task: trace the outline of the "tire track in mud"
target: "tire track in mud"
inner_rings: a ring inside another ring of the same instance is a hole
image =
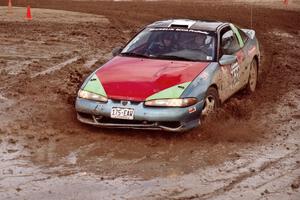
[[[283,162],[290,158],[299,154],[300,152],[298,147],[296,150],[286,155],[275,160],[272,160],[264,163],[260,166],[257,168],[252,168],[247,172],[242,173],[237,177],[233,178],[229,184],[210,193],[195,197],[193,197],[194,199],[199,198],[204,200],[205,199],[216,199],[225,193],[229,192],[235,188],[235,187],[243,182],[248,179],[255,176],[259,175],[263,172],[270,169],[276,165],[280,165]],[[253,189],[257,189],[269,183],[286,175],[292,171],[299,170],[299,165],[294,165],[296,166],[291,167],[288,172],[283,173],[283,174],[278,176],[271,180],[257,186]]]
[[[66,66],[71,64],[79,60],[79,57],[76,57],[69,59],[59,64],[49,68],[43,71],[37,73],[31,76],[31,78],[36,78],[34,77],[45,75],[61,69]]]

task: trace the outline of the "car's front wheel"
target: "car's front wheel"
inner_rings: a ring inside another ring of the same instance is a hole
[[[204,106],[202,110],[202,116],[205,117],[206,117],[212,113],[215,112],[218,107],[220,107],[221,102],[220,101],[217,89],[213,87],[211,87],[207,90],[206,95],[206,96],[204,100]]]
[[[253,93],[255,90],[257,85],[258,73],[258,64],[256,60],[257,59],[253,59],[253,60],[250,65],[250,70],[248,82],[246,88],[247,92],[249,93]]]

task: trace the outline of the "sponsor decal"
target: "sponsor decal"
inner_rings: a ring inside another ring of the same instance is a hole
[[[211,56],[207,56],[207,60],[212,60],[214,58]]]
[[[248,55],[250,55],[254,53],[256,49],[256,47],[254,46],[248,51]]]
[[[208,73],[206,72],[202,72],[200,76],[201,79],[206,80],[208,79]]]
[[[210,33],[203,31],[189,29],[175,28],[151,28],[150,31],[174,31],[183,32],[187,32],[200,33],[208,35]]]
[[[237,58],[237,59],[239,63],[243,62],[245,58],[244,53],[243,51],[240,51],[236,54]]]
[[[192,113],[196,112],[196,107],[191,107],[193,108],[189,108],[188,112],[191,114]]]
[[[232,64],[231,67],[232,82],[232,86],[234,86],[238,84],[239,80],[239,73],[240,67],[237,61],[236,63]]]

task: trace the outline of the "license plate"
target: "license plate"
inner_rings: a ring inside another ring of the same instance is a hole
[[[133,120],[134,118],[134,109],[130,108],[123,108],[117,107],[113,107],[111,111],[111,118],[122,119]]]

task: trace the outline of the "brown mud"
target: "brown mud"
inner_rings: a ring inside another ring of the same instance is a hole
[[[233,1],[218,1],[214,3],[186,1],[154,2],[114,2],[55,0],[43,1],[31,0],[33,20],[29,22],[23,19],[25,8],[14,8],[9,14],[6,7],[0,7],[0,195],[0,199],[299,199],[300,169],[300,32],[300,10],[283,6],[278,2],[253,6],[253,26],[259,39],[262,55],[260,82],[257,91],[252,96],[241,92],[229,99],[215,116],[200,127],[184,134],[177,134],[155,131],[100,129],[81,124],[76,119],[74,108],[74,101],[78,88],[87,75],[109,59],[113,48],[123,44],[143,26],[158,19],[171,18],[183,18],[214,19],[232,22],[242,27],[251,28],[249,4]],[[27,1],[15,0],[13,6],[25,6]],[[54,12],[36,8],[56,9]],[[0,1],[0,5],[5,6],[6,2]],[[93,14],[88,16],[77,12]]]

